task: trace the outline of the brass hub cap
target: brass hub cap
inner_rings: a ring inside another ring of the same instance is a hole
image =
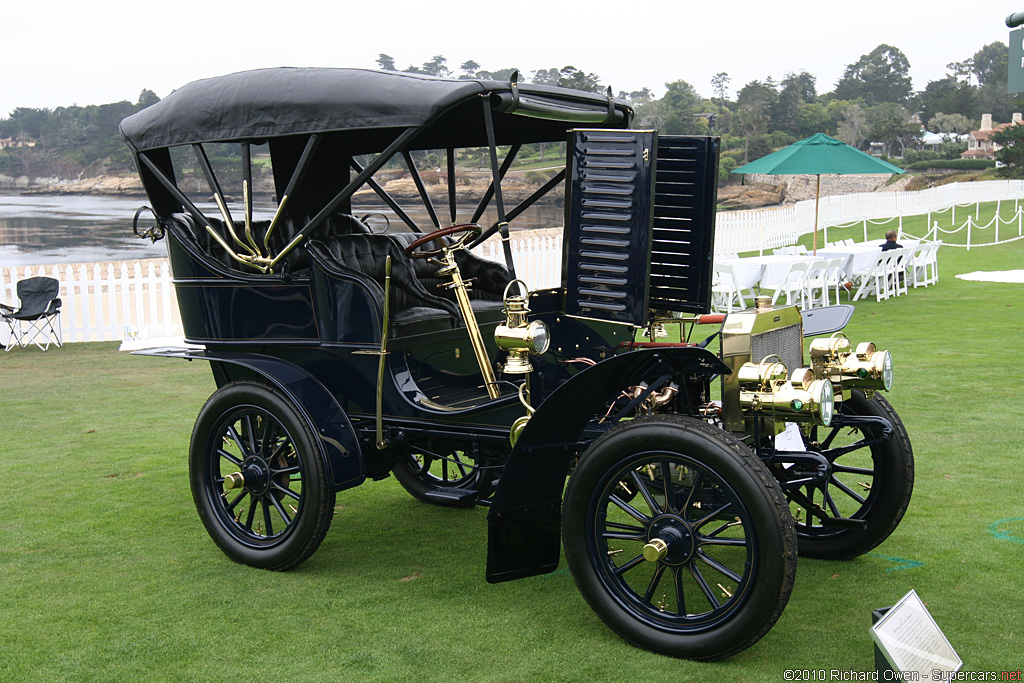
[[[678,565],[690,560],[696,547],[691,527],[682,518],[675,515],[664,515],[655,519],[648,530],[648,545],[659,546],[658,539],[667,547],[664,553],[659,553],[661,561],[671,565]],[[645,557],[647,557],[647,552],[645,548]]]

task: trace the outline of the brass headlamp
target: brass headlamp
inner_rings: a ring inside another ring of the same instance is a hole
[[[831,382],[821,379],[815,379],[811,370],[807,368],[796,369],[787,380],[788,371],[783,363],[769,361],[771,355],[759,363],[746,363],[737,371],[740,388],[740,405],[743,410],[765,413],[775,421],[804,422],[815,422],[827,426],[831,423],[834,412],[834,394]]]
[[[829,380],[834,384],[836,389],[848,390],[857,389],[864,391],[869,397],[873,391],[880,390],[890,391],[893,379],[893,368],[891,354],[887,351],[879,351],[873,342],[862,342],[851,352],[851,342],[844,336],[833,335],[829,338],[821,338],[811,341],[810,353],[815,377]]]
[[[525,294],[511,294],[510,290],[514,284],[520,283],[525,291],[525,283],[517,279],[509,283],[503,295],[506,321],[495,329],[494,337],[498,348],[508,352],[508,357],[503,369],[504,374],[529,374],[533,369],[529,359],[529,354],[540,355],[548,350],[550,343],[550,336],[548,326],[540,321],[527,322],[527,317],[530,312]]]

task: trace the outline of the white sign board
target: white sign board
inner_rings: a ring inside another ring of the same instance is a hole
[[[932,679],[936,672],[957,672],[963,664],[915,591],[911,590],[879,620],[871,628],[872,637],[894,671],[909,672],[918,672],[922,678]]]

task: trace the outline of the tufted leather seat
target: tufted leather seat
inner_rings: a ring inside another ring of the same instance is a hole
[[[425,260],[411,259],[404,254],[405,247],[420,236],[413,233],[394,233],[386,235],[335,235],[311,241],[306,245],[314,259],[328,268],[340,266],[341,270],[356,272],[373,279],[384,290],[386,256],[392,256],[392,327],[395,336],[405,336],[450,328],[461,320],[454,293],[444,286],[449,280],[437,277],[438,266]],[[481,323],[500,320],[503,291],[510,279],[506,268],[462,250],[456,253],[456,260],[465,279],[475,278],[470,290],[471,304]],[[378,302],[383,309],[383,298]]]

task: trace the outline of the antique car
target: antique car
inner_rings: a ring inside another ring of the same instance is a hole
[[[391,475],[426,505],[488,507],[487,580],[495,583],[554,571],[562,552],[584,598],[605,623],[629,642],[657,653],[693,659],[722,659],[752,645],[774,625],[791,594],[799,554],[819,558],[853,558],[889,537],[907,509],[914,479],[910,440],[897,414],[881,394],[892,385],[892,357],[869,341],[855,345],[840,332],[853,309],[844,305],[810,312],[768,303],[725,316],[710,313],[719,139],[631,129],[632,109],[612,96],[517,82],[437,79],[420,75],[352,69],[276,68],[192,82],[120,124],[151,203],[152,222],[136,216],[135,234],[166,241],[186,339],[193,347],[152,349],[148,354],[210,362],[217,388],[197,417],[188,454],[191,490],[200,517],[213,541],[235,562],[284,571],[307,560],[326,537],[340,491]],[[533,289],[516,276],[509,224],[544,197],[564,204],[561,286]],[[565,150],[565,166],[511,207],[502,185],[519,153],[539,144]],[[356,214],[354,193],[369,191],[390,208],[396,224]],[[460,172],[486,166],[487,188],[471,200],[461,197]],[[412,182],[422,218],[385,187],[398,175]],[[258,217],[253,201],[260,179],[271,187],[274,207]],[[500,240],[505,263],[483,258],[473,248],[492,238]]]

